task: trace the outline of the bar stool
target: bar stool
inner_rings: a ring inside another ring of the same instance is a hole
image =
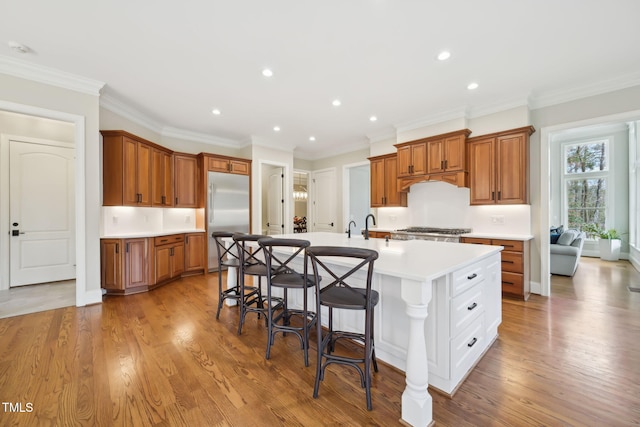
[[[223,289],[222,278],[222,267],[239,269],[240,264],[235,241],[231,241],[229,247],[223,239],[232,237],[236,233],[230,232],[221,231],[217,232],[212,232],[212,237],[215,241],[218,260],[218,274],[219,296],[218,306],[216,316],[218,320],[223,303],[227,299],[235,300],[237,304],[241,296],[240,289],[239,273],[237,273],[235,286],[227,289]]]
[[[288,332],[294,333],[299,338],[304,354],[305,366],[309,366],[308,358],[309,332],[316,320],[316,313],[308,310],[308,288],[315,286],[315,281],[307,273],[307,257],[305,250],[310,244],[308,240],[276,238],[264,238],[257,241],[263,250],[265,256],[267,269],[272,272],[267,278],[268,338],[266,354],[265,358],[269,360],[271,347],[274,342],[275,335],[280,332],[284,335]],[[291,309],[288,304],[288,293],[289,289],[301,289],[303,294],[303,306],[302,310]],[[273,298],[272,291],[274,287],[283,288],[283,304],[282,311],[276,314],[272,302]],[[303,255],[303,263],[302,272],[295,271],[292,265],[294,260],[301,254]],[[291,320],[294,316],[300,318],[303,323],[299,326],[291,326]]]
[[[243,297],[240,301],[240,317],[238,329],[238,335],[242,334],[242,330],[247,312],[253,312],[258,314],[259,319],[261,315],[265,315],[265,324],[268,323],[267,315],[268,315],[264,297],[262,291],[261,279],[268,276],[269,270],[264,260],[264,254],[262,249],[257,242],[259,239],[269,237],[265,235],[243,234],[234,234],[232,238],[236,244],[239,262],[239,271],[240,293]],[[251,276],[258,278],[258,285],[249,287],[245,285],[245,276]],[[273,298],[274,309],[282,308],[284,301],[280,298]]]
[[[354,367],[360,375],[361,385],[365,390],[368,410],[372,410],[371,393],[371,364],[378,371],[373,340],[374,308],[379,303],[379,293],[371,288],[374,262],[378,257],[378,253],[374,250],[359,248],[319,246],[308,248],[306,252],[311,261],[315,280],[319,282],[320,276],[333,281],[321,289],[319,285],[316,289],[317,337],[318,352],[315,383],[313,397],[318,398],[320,382],[324,380],[325,369],[328,365],[335,363]],[[333,329],[333,309],[358,310],[365,310],[364,334]],[[364,352],[361,358],[337,353],[335,343],[343,339],[348,339],[364,344]],[[322,306],[328,307],[328,330],[323,338],[321,311]],[[354,273],[366,270],[365,288],[352,286],[364,280],[353,277]],[[355,260],[356,265],[350,269],[344,265],[353,265]]]

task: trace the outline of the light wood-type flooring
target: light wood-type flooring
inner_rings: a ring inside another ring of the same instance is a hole
[[[29,426],[242,426],[399,425],[401,393],[404,388],[404,375],[383,363],[373,379],[373,411],[368,412],[356,372],[334,364],[329,368],[318,399],[313,399],[315,349],[310,350],[311,366],[305,369],[297,338],[277,336],[270,360],[265,360],[266,330],[263,322],[250,314],[242,336],[236,334],[238,317],[236,308],[224,307],[219,321],[214,320],[217,301],[217,275],[185,278],[148,293],[121,297],[105,297],[104,304],[78,308],[71,307],[0,319],[0,402],[13,402],[12,408],[3,403],[0,407],[0,426],[12,425]],[[553,276],[552,298],[534,295],[526,302],[504,298],[500,336],[452,398],[432,391],[434,420],[438,426],[624,426],[640,424],[640,293],[628,291],[627,285],[640,285],[640,276],[628,262],[605,262],[584,257],[574,279]]]

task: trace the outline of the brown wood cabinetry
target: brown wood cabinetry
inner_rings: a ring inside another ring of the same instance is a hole
[[[152,178],[152,151],[154,144],[123,131],[101,131],[103,138],[103,206],[152,206],[151,186]]]
[[[370,175],[371,207],[376,207],[407,206],[407,193],[398,193],[397,186],[397,156],[396,153],[369,158],[371,171]]]
[[[391,233],[390,232],[382,231],[370,231],[369,234],[370,238],[381,238],[390,237]]]
[[[397,148],[398,177],[405,177],[425,174],[427,170],[427,144],[423,142],[402,145]]]
[[[470,201],[471,205],[496,204],[528,204],[527,188],[528,184],[528,164],[529,136],[535,131],[531,126],[468,139]]]
[[[173,158],[171,152],[154,148],[152,152],[152,206],[169,207],[173,206],[174,202],[174,195]]]
[[[502,291],[503,295],[511,296],[527,300],[530,295],[530,266],[529,253],[530,241],[499,239],[493,239],[462,237],[461,243],[483,244],[505,247],[501,253],[502,264]]]
[[[466,168],[466,136],[469,134],[465,132],[440,138],[427,142],[427,174],[441,174],[449,172],[464,171]]]
[[[198,159],[196,155],[177,153],[174,156],[174,190],[175,194],[174,207],[190,208],[199,207],[199,178]]]
[[[203,272],[205,269],[205,233],[189,233],[185,235],[185,272],[192,273]]]
[[[120,294],[127,294],[141,292],[148,290],[149,284],[149,260],[148,239],[144,238],[138,238],[134,239],[101,239],[101,287],[106,289],[107,293]]]
[[[171,280],[179,277],[185,270],[185,238],[184,234],[174,234],[176,235],[161,236],[154,238],[154,255],[155,261],[154,284],[159,285]]]
[[[208,169],[209,171],[230,173],[248,175],[250,174],[250,170],[251,162],[247,160],[227,157],[219,156],[214,157],[208,157]]]

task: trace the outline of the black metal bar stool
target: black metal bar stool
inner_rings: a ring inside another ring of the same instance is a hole
[[[315,286],[314,278],[308,276],[307,267],[307,256],[304,250],[310,245],[309,241],[297,239],[271,238],[264,238],[257,241],[263,250],[265,256],[267,269],[272,273],[267,276],[268,340],[265,359],[270,359],[270,351],[273,344],[275,335],[280,332],[284,335],[288,332],[296,334],[300,340],[301,346],[304,352],[304,358],[305,366],[309,366],[308,358],[309,332],[316,320],[315,312],[308,310],[308,288]],[[303,310],[291,309],[288,304],[288,293],[289,289],[301,289],[303,293]],[[272,291],[274,287],[283,288],[283,310],[276,314],[274,308]],[[303,259],[303,267],[296,272],[292,265],[294,260],[302,253]],[[295,326],[290,323],[293,316],[300,318],[303,323],[299,326]]]
[[[307,253],[311,261],[315,280],[319,281],[321,277],[332,281],[322,288],[316,287],[317,339],[318,351],[315,383],[313,397],[318,397],[320,383],[324,378],[325,369],[328,365],[335,363],[354,367],[360,375],[361,385],[366,391],[367,410],[372,410],[371,393],[371,365],[378,371],[373,340],[374,308],[379,303],[379,293],[371,288],[374,262],[378,257],[378,253],[374,250],[359,248],[318,246],[307,248]],[[358,333],[333,329],[333,309],[358,310],[365,310],[365,320],[364,333]],[[364,344],[364,352],[361,357],[336,353],[336,342],[343,339],[348,339]],[[366,287],[356,287],[349,284],[354,284],[354,272],[366,271]],[[328,330],[323,338],[321,311],[322,306],[328,307]],[[352,265],[355,259],[356,265],[349,269],[346,265]]]
[[[239,262],[239,269],[240,295],[243,295],[240,301],[240,316],[238,330],[238,335],[242,334],[242,329],[245,319],[247,313],[252,312],[257,313],[259,319],[261,315],[265,315],[265,323],[267,323],[267,307],[265,307],[265,299],[262,293],[262,277],[267,277],[269,270],[264,259],[264,254],[262,249],[258,243],[259,239],[269,237],[265,235],[243,234],[234,234],[232,238],[236,244]],[[258,285],[249,287],[245,285],[245,276],[251,276],[258,278]],[[275,309],[283,307],[283,302],[281,298],[274,298]]]
[[[218,319],[224,302],[227,299],[235,300],[238,305],[241,294],[240,292],[239,269],[240,264],[236,247],[236,242],[232,240],[228,247],[223,239],[230,238],[237,233],[221,231],[219,232],[212,232],[212,237],[215,241],[218,260],[218,276],[219,298],[216,319]],[[223,267],[227,267],[227,271],[231,268],[235,268],[237,276],[235,286],[227,289],[223,289],[222,276],[222,271]]]

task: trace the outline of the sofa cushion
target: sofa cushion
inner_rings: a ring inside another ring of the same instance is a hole
[[[561,225],[557,227],[551,227],[550,230],[550,243],[552,244],[556,244],[558,239],[562,233],[563,233],[564,229],[563,225]]]
[[[564,245],[566,246],[570,245],[579,234],[580,233],[576,230],[568,229],[563,232],[558,239],[556,243],[556,244],[560,245]]]

